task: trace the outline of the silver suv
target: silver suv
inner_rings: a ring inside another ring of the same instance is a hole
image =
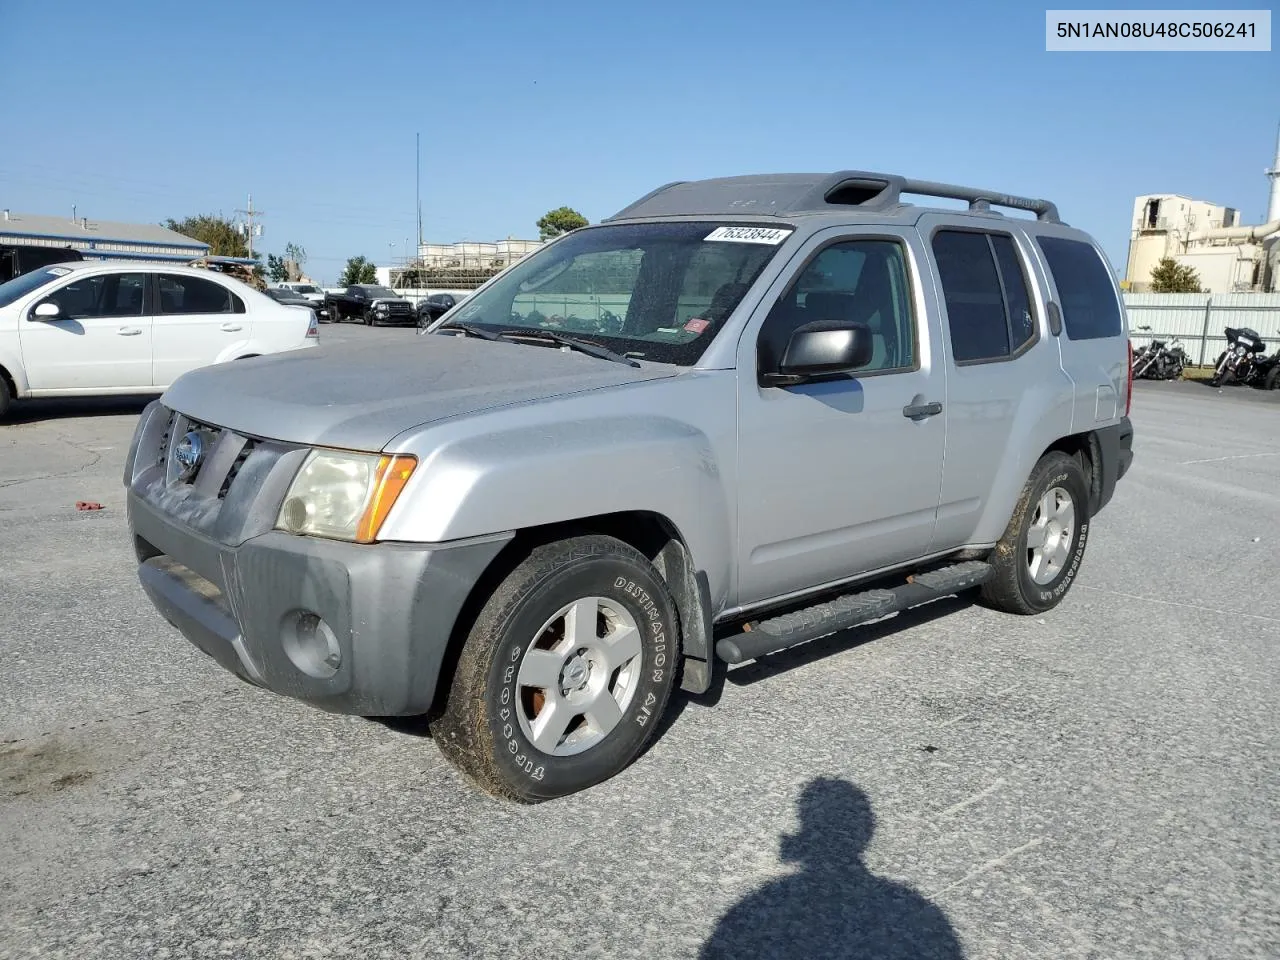
[[[381,343],[334,345],[188,373],[142,414],[126,467],[129,513],[143,587],[161,614],[203,651],[248,682],[331,710],[367,716],[425,715],[442,753],[489,792],[530,803],[578,791],[622,771],[653,735],[674,688],[705,693],[718,662],[736,665],[927,601],[972,590],[1009,613],[1040,614],[1059,604],[1079,570],[1092,520],[1132,462],[1128,326],[1112,273],[1091,237],[1062,223],[1051,202],[852,170],[834,174],[752,176],[664,185],[601,224],[568,233],[511,267],[393,351]],[[968,201],[968,209],[927,209],[902,202],[905,193]],[[997,205],[1035,215],[1004,217]]]

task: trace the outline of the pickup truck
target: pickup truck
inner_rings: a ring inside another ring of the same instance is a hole
[[[1076,581],[1095,524],[1133,460],[1131,345],[1119,287],[1097,243],[1044,200],[870,172],[778,174],[667,184],[603,222],[562,235],[511,267],[392,352],[382,343],[348,343],[187,373],[141,415],[126,468],[130,529],[142,586],[160,613],[212,659],[254,685],[328,710],[372,717],[423,716],[442,754],[489,793],[528,803],[564,796],[619,774],[657,733],[673,690],[707,694],[715,673],[946,596],[969,596],[1007,614],[1047,617]],[[801,754],[811,726],[795,715],[778,721]],[[968,210],[910,205],[905,193],[967,201]],[[813,700],[812,711],[857,710],[857,703]]]
[[[378,285],[357,284],[347,286],[342,293],[325,295],[324,306],[330,321],[335,322],[354,320],[371,326],[380,324],[401,323],[408,324],[416,321],[416,314],[412,303],[389,288]]]

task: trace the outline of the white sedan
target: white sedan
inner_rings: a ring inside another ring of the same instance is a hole
[[[184,372],[214,363],[314,346],[319,342],[317,318],[312,308],[280,304],[241,281],[215,271],[151,262],[86,262],[53,265],[28,272],[0,285],[0,418],[15,399],[39,397],[161,393]]]

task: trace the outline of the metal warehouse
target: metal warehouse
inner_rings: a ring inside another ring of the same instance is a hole
[[[164,261],[188,261],[207,255],[210,250],[208,245],[157,224],[139,224],[91,220],[85,217],[64,217],[23,214],[4,209],[0,217],[0,244],[22,244],[75,249],[86,259],[104,259],[119,258]]]

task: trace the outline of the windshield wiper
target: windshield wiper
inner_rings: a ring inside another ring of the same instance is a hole
[[[489,330],[469,323],[454,321],[450,321],[437,328],[437,332],[448,329],[456,329],[461,330],[470,335],[491,341],[497,340],[503,335],[501,332]]]
[[[543,329],[522,329],[504,331],[499,335],[505,338],[522,338],[548,340],[558,344],[572,348],[591,356],[638,368],[642,365],[632,358],[625,356],[594,342],[573,337],[551,330]]]

